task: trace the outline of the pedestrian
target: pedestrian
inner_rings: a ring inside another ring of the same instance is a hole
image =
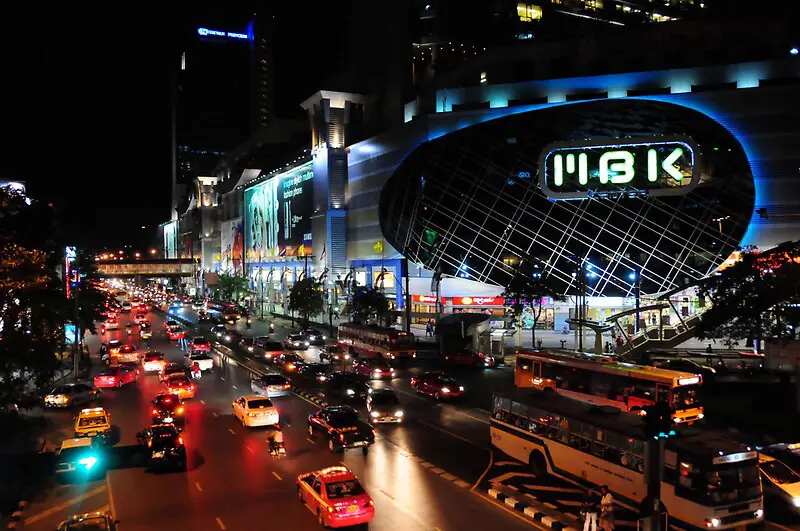
[[[600,527],[602,531],[613,531],[614,527],[614,500],[607,486],[601,486],[600,513]]]
[[[584,518],[584,531],[597,531],[597,521],[599,501],[597,496],[591,489],[587,489],[586,494],[581,509],[581,513]]]
[[[543,340],[540,338],[538,338],[537,341],[537,347],[540,351],[542,348]]]
[[[426,337],[432,337],[433,335],[433,329],[432,320],[429,319],[426,324]]]

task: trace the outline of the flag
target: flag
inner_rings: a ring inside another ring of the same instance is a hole
[[[326,244],[327,243],[323,244],[323,248],[322,252],[320,256],[320,261],[325,261],[326,259],[327,254],[326,251]]]
[[[279,253],[279,256],[284,257],[286,256],[287,251],[286,247],[285,247],[281,249]]]
[[[381,239],[376,242],[373,247],[375,253],[378,254],[382,254],[383,252],[383,240]]]
[[[305,256],[305,245],[303,244],[301,244],[298,249],[297,254],[299,256]]]

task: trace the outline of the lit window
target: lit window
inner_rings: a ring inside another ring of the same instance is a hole
[[[484,85],[488,83],[487,73],[485,72],[481,72],[480,77],[480,84]]]
[[[542,18],[542,10],[540,6],[530,4],[522,3],[517,3],[517,13],[520,21],[525,22],[531,22]]]
[[[583,0],[584,7],[588,10],[593,10],[595,11],[603,9],[603,0]]]

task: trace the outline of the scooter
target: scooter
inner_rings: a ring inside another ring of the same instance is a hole
[[[252,320],[250,317],[247,317],[246,322],[246,326],[249,330],[251,328]]]
[[[200,379],[202,376],[202,372],[199,366],[200,365],[194,365],[191,370],[192,376],[195,379]]]
[[[270,322],[269,327],[270,333],[274,333],[275,329],[275,327],[274,322]]]
[[[285,456],[286,454],[285,446],[283,442],[276,442],[272,439],[270,442],[270,446],[269,453],[274,457]]]

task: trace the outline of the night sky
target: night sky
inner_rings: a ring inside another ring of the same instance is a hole
[[[41,4],[25,3],[23,7],[3,8],[3,29],[0,35],[3,96],[0,101],[0,179],[25,180],[31,197],[53,202],[60,211],[68,239],[83,247],[148,246],[155,238],[156,225],[169,218],[171,163],[170,159],[169,60],[176,52],[181,28],[201,20],[213,20],[215,15],[198,10],[221,9],[222,2],[191,2],[191,10],[174,2],[150,2]],[[292,74],[312,43],[297,39],[283,39],[283,79],[292,78],[293,87],[285,83],[276,89],[277,105],[297,105],[319,87],[319,76],[308,70],[299,78]],[[280,31],[298,32],[287,23]],[[304,34],[311,22],[306,18]]]

